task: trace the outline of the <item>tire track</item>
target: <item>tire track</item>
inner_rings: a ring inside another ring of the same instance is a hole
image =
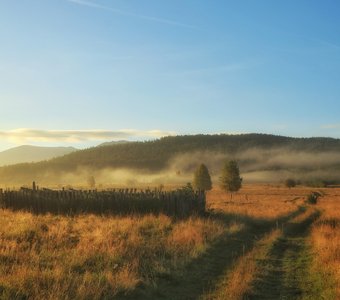
[[[245,299],[258,300],[271,299],[322,299],[317,296],[318,292],[313,287],[313,283],[310,274],[308,274],[309,265],[312,258],[306,243],[306,239],[309,233],[309,229],[312,224],[320,215],[320,211],[314,211],[304,219],[297,223],[288,223],[285,229],[282,237],[275,242],[267,258],[259,262],[259,265],[262,270],[261,275],[253,283],[253,292],[245,297]]]

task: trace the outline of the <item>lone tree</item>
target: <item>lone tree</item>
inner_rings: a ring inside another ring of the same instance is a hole
[[[212,189],[212,183],[210,175],[207,167],[203,164],[201,164],[196,170],[194,174],[194,187],[198,190],[203,191],[207,191]]]
[[[242,179],[240,176],[239,168],[237,162],[234,160],[229,161],[225,162],[224,166],[222,170],[222,174],[220,178],[221,187],[222,189],[231,193],[231,199],[232,197],[232,193],[237,191],[241,188],[242,184]]]

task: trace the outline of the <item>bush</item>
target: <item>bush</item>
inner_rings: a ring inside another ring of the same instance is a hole
[[[318,199],[321,195],[321,194],[317,192],[313,192],[307,196],[307,203],[310,204],[316,204]]]
[[[290,178],[285,181],[285,186],[289,188],[295,187],[296,185],[296,181],[293,179]]]

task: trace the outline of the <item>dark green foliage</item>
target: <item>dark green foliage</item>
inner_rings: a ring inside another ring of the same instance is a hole
[[[194,186],[197,190],[206,191],[211,190],[212,188],[212,183],[210,175],[207,167],[203,164],[201,164],[196,170],[194,174]]]
[[[285,186],[289,188],[295,187],[296,185],[296,181],[293,179],[290,178],[285,181]]]
[[[187,186],[176,190],[167,192],[161,191],[157,189],[153,190],[122,189],[101,191],[87,190],[53,190],[45,189],[35,190],[24,188],[18,191],[8,190],[0,192],[0,200],[4,208],[9,208],[15,210],[27,210],[36,213],[77,214],[83,213],[106,214],[139,214],[152,213],[156,214],[163,213],[170,216],[182,217],[205,212],[205,194],[200,192],[195,192],[191,187]]]
[[[239,168],[237,163],[235,160],[231,160],[226,162],[222,170],[222,174],[220,178],[221,188],[226,191],[231,192],[235,192],[237,191],[241,188],[242,184],[242,179],[240,176]]]

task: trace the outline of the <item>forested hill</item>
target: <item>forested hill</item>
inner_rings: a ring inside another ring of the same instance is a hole
[[[222,153],[228,155],[233,155],[251,149],[255,149],[259,150],[264,149],[268,150],[273,149],[285,149],[282,151],[300,151],[312,153],[327,152],[340,153],[340,140],[329,138],[295,138],[261,134],[252,134],[226,135],[222,134],[220,135],[198,135],[176,136],[165,137],[154,141],[140,142],[121,143],[98,147],[91,148],[79,151],[60,157],[50,160],[37,163],[21,164],[0,168],[0,182],[7,182],[27,179],[28,177],[32,178],[39,174],[41,176],[48,173],[54,173],[71,172],[75,171],[80,167],[86,167],[90,169],[117,168],[140,169],[140,170],[157,171],[167,168],[171,160],[178,155],[184,153],[203,152]]]

